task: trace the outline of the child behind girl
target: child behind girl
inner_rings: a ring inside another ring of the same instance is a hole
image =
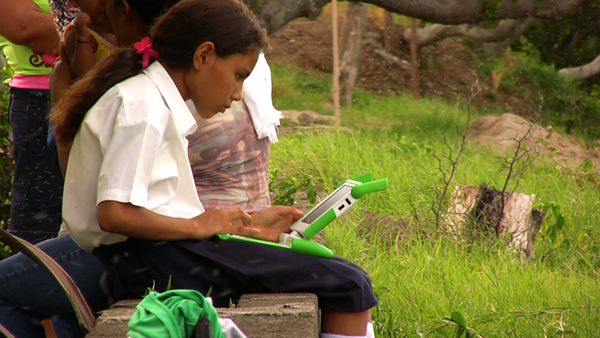
[[[69,60],[72,75],[76,79],[81,77],[87,73],[96,63],[107,56],[115,49],[116,40],[106,14],[105,0],[70,0],[70,4],[74,7],[80,10],[75,20],[65,28],[64,35],[65,52]]]
[[[150,39],[145,38],[132,49],[119,49],[75,84],[58,105],[54,117],[59,142],[72,144],[66,176],[63,216],[73,238],[82,247],[91,251],[104,264],[105,274],[102,283],[113,301],[125,298],[139,297],[150,285],[163,292],[171,280],[170,288],[194,289],[206,294],[210,288],[216,306],[224,306],[244,293],[289,292],[312,292],[318,295],[323,311],[323,332],[364,337],[371,309],[377,302],[372,290],[369,276],[357,266],[340,258],[329,259],[304,255],[259,244],[219,240],[214,234],[229,233],[251,236],[276,241],[302,213],[293,207],[275,206],[249,215],[238,208],[205,210],[196,195],[187,152],[187,136],[196,128],[194,118],[183,100],[191,99],[199,116],[208,118],[229,108],[232,100],[240,100],[243,83],[255,66],[260,49],[266,47],[266,37],[252,13],[237,0],[186,0],[173,7],[151,30]],[[107,15],[117,15],[119,2],[108,0]]]

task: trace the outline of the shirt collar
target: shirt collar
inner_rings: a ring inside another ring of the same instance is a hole
[[[196,124],[195,119],[186,104],[172,79],[160,62],[155,61],[143,71],[146,75],[155,85],[160,92],[166,104],[172,113],[178,130],[182,136],[186,136],[192,133],[196,130]]]

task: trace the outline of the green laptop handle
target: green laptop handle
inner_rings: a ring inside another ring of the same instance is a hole
[[[307,239],[299,238],[294,238],[292,244],[292,249],[290,250],[300,253],[322,257],[327,258],[331,258],[335,256],[332,251],[326,247],[320,244]]]
[[[370,182],[373,180],[373,176],[370,172],[356,177],[350,178],[350,180],[355,181],[362,183],[365,183]]]
[[[330,209],[325,213],[318,219],[314,221],[310,227],[305,230],[304,234],[309,238],[311,238],[324,228],[330,223],[334,220],[335,220],[337,216],[336,215],[334,209]]]
[[[365,195],[370,193],[387,189],[388,185],[388,180],[389,179],[385,178],[374,181],[361,184],[352,187],[351,192],[352,197],[358,199]]]

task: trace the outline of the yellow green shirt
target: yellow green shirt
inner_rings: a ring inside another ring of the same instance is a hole
[[[15,44],[6,39],[4,36],[0,35],[0,48],[5,56],[7,62],[16,74],[25,75],[46,75],[50,73],[53,61],[53,57],[46,57],[47,54],[40,52],[34,52],[31,48],[24,46]],[[33,0],[43,13],[52,14],[48,0]]]

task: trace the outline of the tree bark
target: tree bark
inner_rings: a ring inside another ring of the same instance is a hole
[[[492,29],[487,29],[468,24],[456,25],[450,25],[434,24],[417,30],[417,42],[419,46],[426,46],[449,37],[456,36],[466,36],[479,41],[486,42],[503,42],[508,40],[513,41],[524,33],[526,29],[530,27],[536,20],[532,18],[518,20],[508,19],[500,21],[496,28]],[[405,31],[403,38],[406,42],[410,41],[412,30],[410,29]]]
[[[513,43],[517,41],[519,37],[523,35],[527,29],[528,29],[535,23],[536,19],[532,18],[523,20],[519,20],[520,22],[512,29],[510,34],[502,40],[497,42],[488,43],[484,44],[484,48],[485,52],[489,55],[500,55],[510,47]]]
[[[339,78],[339,48],[338,43],[339,39],[338,26],[338,19],[337,0],[333,0],[332,5],[332,35],[333,47],[332,45],[333,53],[333,81],[332,96],[334,104],[334,112],[335,124],[336,128],[340,128],[340,101]]]
[[[411,18],[411,30],[412,32],[410,40],[411,67],[411,80],[412,98],[416,101],[418,98],[418,70],[419,66],[418,57],[418,42],[416,33],[417,31],[417,18]]]
[[[426,21],[451,25],[481,22],[487,20],[537,18],[550,19],[558,19],[579,9],[587,0],[558,0],[550,1],[528,0],[501,0],[497,1],[481,0],[422,0],[418,1],[410,0],[349,0],[349,2],[361,2],[373,4],[392,12]],[[318,17],[323,7],[332,0],[263,0],[261,8],[257,13],[261,22],[269,33],[273,33],[295,18],[305,17],[310,19]]]
[[[572,78],[576,80],[582,80],[597,74],[600,73],[600,54],[594,60],[587,64],[579,67],[566,68],[559,70],[558,74],[563,77],[568,78]]]
[[[387,50],[391,50],[396,47],[396,37],[395,26],[393,20],[393,13],[388,11],[384,11],[384,21],[383,44]]]
[[[340,71],[340,101],[342,105],[351,106],[353,90],[358,73],[361,46],[364,23],[367,16],[368,6],[361,3],[353,3],[351,2],[346,4],[345,22],[341,40],[342,49],[342,53]]]

